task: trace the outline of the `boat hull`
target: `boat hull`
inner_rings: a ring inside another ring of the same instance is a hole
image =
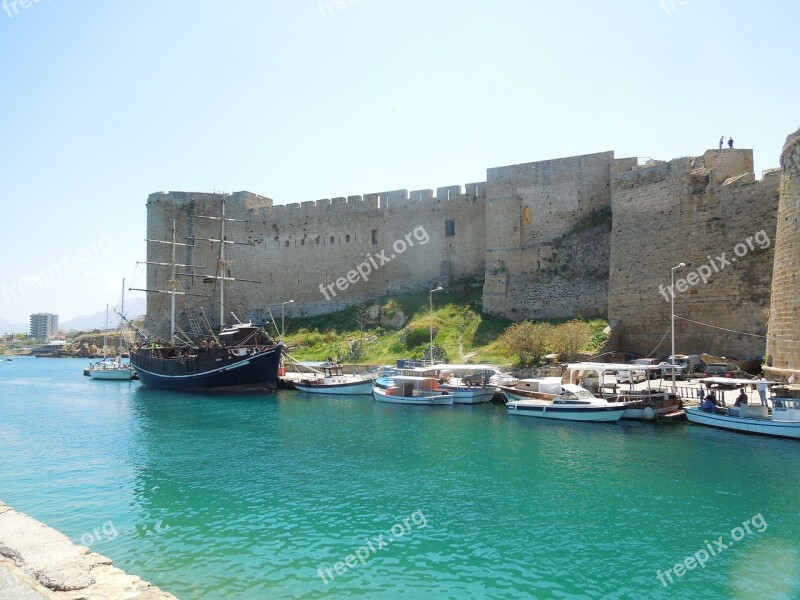
[[[449,394],[439,394],[428,396],[415,396],[411,397],[394,395],[387,393],[387,390],[376,385],[371,390],[376,401],[395,404],[424,405],[453,405],[453,397]]]
[[[102,380],[131,381],[136,373],[133,368],[120,368],[118,369],[89,369],[88,375],[93,379]]]
[[[490,402],[495,394],[495,387],[481,387],[451,386],[443,385],[439,388],[448,391],[453,397],[453,404],[480,404]]]
[[[308,393],[330,395],[371,395],[374,384],[373,380],[365,380],[361,381],[357,381],[342,383],[306,382],[295,382],[294,385],[296,390]]]
[[[519,402],[508,402],[507,407],[509,415],[573,421],[588,421],[608,422],[619,421],[626,409],[625,407],[600,406],[558,406],[546,404]]]
[[[232,350],[221,348],[210,349],[185,358],[174,357],[162,358],[163,351],[142,349],[136,352],[131,352],[130,361],[134,366],[143,385],[176,390],[225,392],[274,391],[277,387],[282,345],[252,354],[238,355]]]
[[[698,424],[737,432],[795,439],[800,439],[800,422],[794,421],[780,421],[733,416],[704,412],[698,408],[693,407],[684,409],[686,416],[690,422]]]

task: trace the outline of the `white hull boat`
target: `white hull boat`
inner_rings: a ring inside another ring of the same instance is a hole
[[[453,404],[478,404],[490,402],[495,394],[495,387],[483,387],[463,386],[444,384],[439,386],[441,390],[449,392],[453,397]]]
[[[572,384],[564,384],[562,390],[552,401],[536,399],[514,400],[507,402],[507,408],[509,415],[534,417],[560,420],[579,421],[612,422],[619,420],[627,408],[623,405],[609,403],[605,400],[594,396],[587,390]]]
[[[386,387],[375,384],[372,390],[373,396],[377,401],[396,404],[429,405],[453,405],[453,395],[438,388],[438,379],[427,377],[403,376],[391,377]]]
[[[370,395],[375,382],[373,380],[353,378],[352,380],[324,378],[317,380],[305,380],[294,383],[296,390],[308,393],[332,395]]]
[[[373,379],[358,375],[344,374],[342,365],[336,364],[328,364],[317,376],[296,381],[294,385],[297,390],[308,393],[332,395],[370,395],[374,384]]]
[[[103,380],[132,380],[135,373],[135,370],[131,367],[121,366],[123,367],[107,368],[89,368],[89,376],[94,379]]]
[[[767,407],[755,406],[730,407],[725,412],[713,413],[705,412],[699,408],[695,407],[684,409],[688,420],[693,423],[737,432],[795,439],[800,439],[800,398],[794,398],[772,397],[772,415],[768,413]]]

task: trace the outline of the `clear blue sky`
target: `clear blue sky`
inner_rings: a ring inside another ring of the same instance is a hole
[[[134,261],[145,259],[146,195],[161,190],[209,191],[246,189],[273,198],[277,204],[403,188],[416,189],[484,181],[486,168],[600,151],[662,159],[699,154],[716,145],[720,135],[735,137],[737,147],[755,149],[756,171],[776,166],[785,137],[800,126],[797,37],[800,3],[792,1],[646,0],[547,2],[535,0],[341,0],[327,4],[313,0],[141,0],[136,2],[59,0],[26,0],[27,8],[10,0],[0,6],[0,136],[3,240],[0,318],[24,323],[32,311],[56,312],[62,320],[95,312],[118,300],[122,276],[137,277]]]

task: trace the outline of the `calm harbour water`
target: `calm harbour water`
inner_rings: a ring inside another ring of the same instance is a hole
[[[334,399],[284,391],[273,395],[202,395],[162,392],[131,383],[93,381],[81,374],[88,361],[19,358],[0,364],[0,499],[114,560],[114,564],[186,599],[230,599],[356,597],[421,598],[794,598],[800,596],[800,442],[745,436],[684,424],[578,424],[509,417],[503,406],[403,407],[379,404],[367,396]],[[680,575],[663,573],[678,563],[695,567]],[[708,554],[704,569],[684,559]],[[363,563],[344,560],[358,551]]]

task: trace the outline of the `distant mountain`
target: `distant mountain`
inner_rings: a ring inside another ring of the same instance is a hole
[[[6,319],[0,318],[0,333],[28,333],[30,328],[29,323],[12,323]]]
[[[106,311],[103,310],[91,315],[81,315],[65,321],[59,321],[59,329],[66,331],[75,330],[83,330],[100,329],[104,328],[106,320]],[[109,327],[112,328],[116,327],[118,318],[112,311],[109,315]]]

